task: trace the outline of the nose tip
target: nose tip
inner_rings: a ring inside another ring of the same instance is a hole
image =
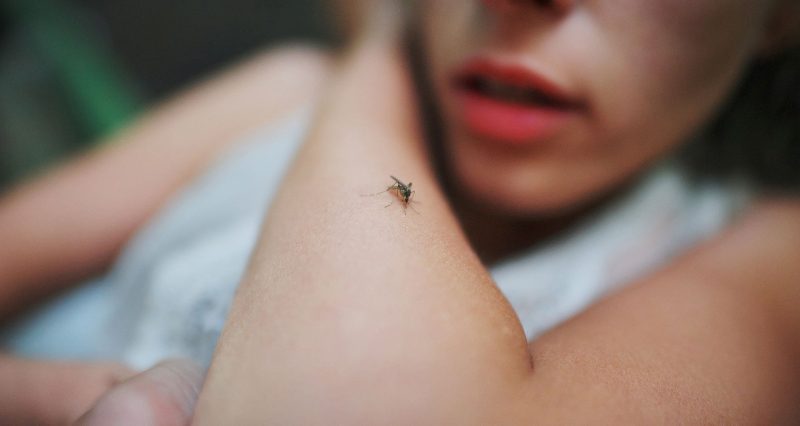
[[[534,7],[559,13],[560,14],[566,13],[574,7],[576,0],[483,0],[484,4],[491,9],[501,12],[509,12],[522,7]]]

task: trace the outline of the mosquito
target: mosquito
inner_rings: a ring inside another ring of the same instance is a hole
[[[415,192],[412,188],[413,184],[410,182],[406,184],[396,177],[390,175],[390,178],[396,182],[390,186],[386,190],[373,194],[368,194],[368,196],[374,196],[389,192],[394,192],[403,204],[403,211],[405,215],[406,207],[410,207],[414,210],[410,203],[413,199]],[[385,206],[387,208],[393,204],[394,200]]]

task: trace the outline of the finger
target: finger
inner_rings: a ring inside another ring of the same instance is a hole
[[[80,419],[75,425],[90,426],[114,424],[122,426],[131,425],[180,426],[189,424],[204,377],[204,372],[192,362],[183,360],[175,360],[162,363],[151,369],[125,382],[113,389],[99,400],[95,407]]]
[[[111,363],[93,363],[33,360],[4,355],[0,355],[0,424],[69,424],[93,406],[99,398],[120,383],[134,375],[133,371],[122,365]]]

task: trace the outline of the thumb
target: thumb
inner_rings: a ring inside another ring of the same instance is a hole
[[[172,360],[160,364],[124,382],[101,397],[95,406],[76,422],[76,426],[89,426],[113,424],[122,426],[129,425],[182,426],[190,423],[195,405],[204,377],[202,369],[190,361],[184,360]]]

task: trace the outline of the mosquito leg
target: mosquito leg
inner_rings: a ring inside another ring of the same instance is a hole
[[[362,197],[372,197],[380,195],[389,191],[391,188],[377,193],[369,194],[361,194]]]

